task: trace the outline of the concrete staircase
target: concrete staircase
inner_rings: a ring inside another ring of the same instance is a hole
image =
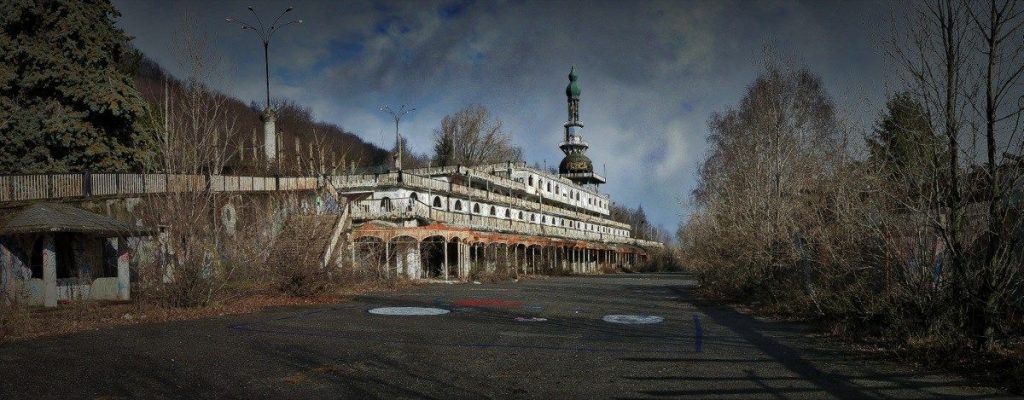
[[[327,193],[337,199],[342,211],[340,215],[336,214],[314,215],[290,215],[283,229],[274,242],[267,260],[269,266],[287,266],[297,264],[311,267],[315,265],[322,268],[332,264],[339,253],[337,250],[343,234],[351,229],[351,220],[347,203],[344,198],[337,197],[337,193],[331,186],[326,185]]]

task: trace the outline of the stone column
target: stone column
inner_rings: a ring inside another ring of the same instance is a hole
[[[45,307],[57,307],[56,257],[54,237],[51,233],[43,236],[42,264],[43,268],[43,301]]]
[[[129,264],[131,255],[127,239],[123,238],[118,238],[115,243],[117,252],[117,300],[130,300],[130,271]]]

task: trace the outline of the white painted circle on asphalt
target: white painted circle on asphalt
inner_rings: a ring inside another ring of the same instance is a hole
[[[664,321],[663,317],[651,315],[606,315],[602,318],[604,322],[623,324],[651,324],[660,323]]]
[[[439,308],[423,307],[380,307],[378,308],[370,309],[368,312],[372,314],[394,316],[426,316],[441,315],[449,313],[449,310]]]
[[[520,322],[546,322],[547,320],[546,318],[538,317],[517,317],[516,316],[515,321]]]

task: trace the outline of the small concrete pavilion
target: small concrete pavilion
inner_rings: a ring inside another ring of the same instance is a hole
[[[130,249],[127,239],[133,237],[150,236],[154,231],[128,224],[110,217],[65,204],[55,203],[36,203],[16,209],[0,211],[0,301],[56,307],[59,301],[85,300],[128,300],[130,296],[130,275],[129,271]]]

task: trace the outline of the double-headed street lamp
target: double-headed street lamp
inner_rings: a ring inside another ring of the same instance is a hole
[[[302,20],[295,20],[279,25],[278,23],[282,17],[293,9],[293,7],[289,7],[282,12],[269,26],[265,26],[262,21],[256,13],[253,6],[248,6],[248,10],[253,14],[258,24],[254,25],[242,20],[230,18],[226,18],[227,22],[240,24],[243,30],[252,30],[258,35],[264,47],[265,65],[266,93],[266,109],[270,110],[269,72],[269,60],[268,53],[269,43],[276,31],[286,26],[294,24],[301,24]]]
[[[396,112],[386,105],[381,107],[380,106],[380,111],[390,114],[393,118],[395,122],[396,147],[395,162],[395,168],[400,171],[402,170],[402,144],[399,133],[399,122],[403,115],[416,110],[413,108],[406,109],[406,105],[402,105]]]
[[[226,18],[226,22],[240,24],[243,30],[252,30],[260,39],[264,48],[266,95],[266,107],[263,114],[264,130],[264,154],[268,162],[275,161],[277,174],[281,174],[281,161],[276,124],[276,119],[270,103],[269,76],[269,43],[276,31],[286,26],[294,24],[301,24],[302,20],[295,20],[279,25],[278,23],[282,17],[294,8],[288,6],[269,26],[265,26],[255,11],[253,6],[249,6],[248,10],[253,14],[257,21],[255,25],[242,20]]]

